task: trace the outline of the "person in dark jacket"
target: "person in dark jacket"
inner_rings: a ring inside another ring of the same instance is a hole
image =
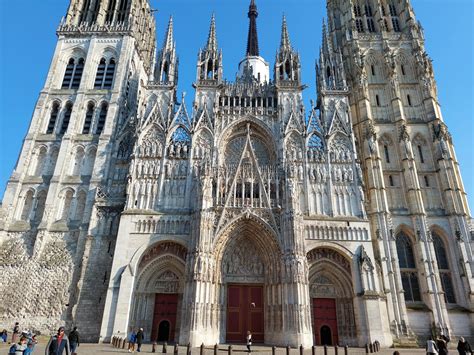
[[[469,355],[473,354],[472,349],[468,341],[467,341],[462,337],[460,337],[457,348],[459,355]]]
[[[45,351],[45,355],[71,355],[69,342],[68,338],[65,334],[65,327],[60,327],[57,334],[51,337],[46,347]]]
[[[137,352],[141,352],[141,347],[144,337],[143,328],[140,328],[136,335],[137,351]]]
[[[12,338],[11,343],[14,344],[15,344],[20,333],[19,323],[17,321],[14,326],[12,334]]]
[[[69,339],[70,349],[71,353],[75,353],[76,352],[76,348],[80,345],[79,338],[79,334],[77,330],[77,327],[74,327],[72,331],[70,332],[68,337]]]
[[[437,338],[436,343],[438,350],[439,355],[447,355],[448,353],[448,348],[447,343],[449,342],[449,338],[448,338],[443,335],[442,335]]]

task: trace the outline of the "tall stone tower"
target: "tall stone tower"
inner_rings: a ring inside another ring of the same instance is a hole
[[[58,41],[45,85],[39,96],[17,165],[8,183],[3,202],[0,237],[2,244],[0,267],[5,278],[1,286],[2,302],[2,322],[10,323],[12,319],[28,319],[28,326],[38,330],[53,329],[62,324],[78,324],[86,338],[97,340],[106,293],[120,214],[124,207],[129,155],[133,146],[130,131],[136,112],[140,82],[146,82],[153,71],[155,44],[155,23],[147,1],[117,0],[72,0],[66,14],[57,30]]]
[[[350,111],[358,150],[363,169],[367,211],[375,238],[376,259],[380,268],[392,333],[396,342],[411,341],[413,334],[426,335],[427,324],[433,333],[462,334],[465,329],[472,328],[474,265],[469,219],[470,214],[451,137],[441,115],[431,60],[425,50],[423,29],[416,19],[410,0],[334,1],[328,0],[328,26],[326,40],[336,54],[333,59],[322,62],[319,71],[319,89],[327,82],[337,82],[341,64],[338,58],[342,58],[349,90]]]

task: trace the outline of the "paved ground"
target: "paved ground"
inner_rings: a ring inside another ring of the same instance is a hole
[[[114,348],[108,344],[82,344],[78,350],[78,355],[95,355],[118,354],[127,354],[128,350]],[[257,355],[271,355],[271,347],[257,346],[253,346],[251,351]],[[416,354],[423,354],[425,353],[423,349],[397,349],[401,355]],[[244,345],[233,345],[233,352],[239,355],[247,353]],[[351,348],[349,351],[349,355],[365,355],[365,349],[355,348]],[[34,354],[43,355],[46,343],[40,343],[35,350]],[[227,355],[228,345],[219,345],[219,355]],[[5,344],[0,344],[0,355],[6,355],[9,346]],[[385,349],[375,354],[384,355],[392,355],[395,349]],[[142,353],[151,353],[151,345],[147,344],[142,346]],[[277,355],[286,355],[286,351],[285,348],[277,348]],[[316,355],[324,355],[323,347],[317,347],[316,351]],[[213,355],[213,349],[210,347],[205,349],[205,355]],[[179,347],[179,355],[185,355],[186,351],[186,347]],[[299,355],[299,350],[291,348],[290,355]],[[192,355],[199,355],[199,348],[192,348]],[[173,355],[173,347],[168,345],[167,354]],[[327,355],[334,355],[336,351],[332,348],[328,350]],[[311,349],[306,349],[304,352],[305,355],[311,355]],[[344,355],[344,349],[340,348],[338,355]],[[158,346],[157,353],[161,353],[162,349],[162,346]]]

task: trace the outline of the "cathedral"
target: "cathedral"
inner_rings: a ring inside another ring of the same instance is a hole
[[[425,51],[423,30],[416,18],[410,0],[327,0],[327,19],[322,27],[322,43],[316,65],[317,99],[304,107],[300,57],[291,43],[290,26],[283,17],[278,51],[272,63],[260,56],[257,25],[259,13],[256,0],[236,21],[249,21],[246,50],[231,81],[223,79],[223,56],[213,15],[197,57],[194,98],[177,97],[178,55],[171,18],[161,46],[157,46],[154,12],[147,0],[72,0],[57,30],[58,40],[46,81],[39,96],[16,166],[8,182],[0,212],[0,326],[10,328],[14,321],[46,334],[59,325],[78,326],[85,341],[107,342],[142,326],[147,341],[165,341],[191,345],[244,342],[247,331],[252,331],[254,343],[308,347],[317,344],[360,346],[378,340],[383,347],[421,344],[429,335],[474,338],[474,239],[470,213],[452,140],[441,113],[431,59]]]

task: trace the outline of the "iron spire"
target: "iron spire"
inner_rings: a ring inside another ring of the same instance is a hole
[[[248,16],[250,20],[249,23],[248,37],[247,46],[247,56],[259,56],[259,51],[257,31],[257,26],[256,19],[258,15],[257,7],[255,3],[255,0],[251,0],[249,8]]]

